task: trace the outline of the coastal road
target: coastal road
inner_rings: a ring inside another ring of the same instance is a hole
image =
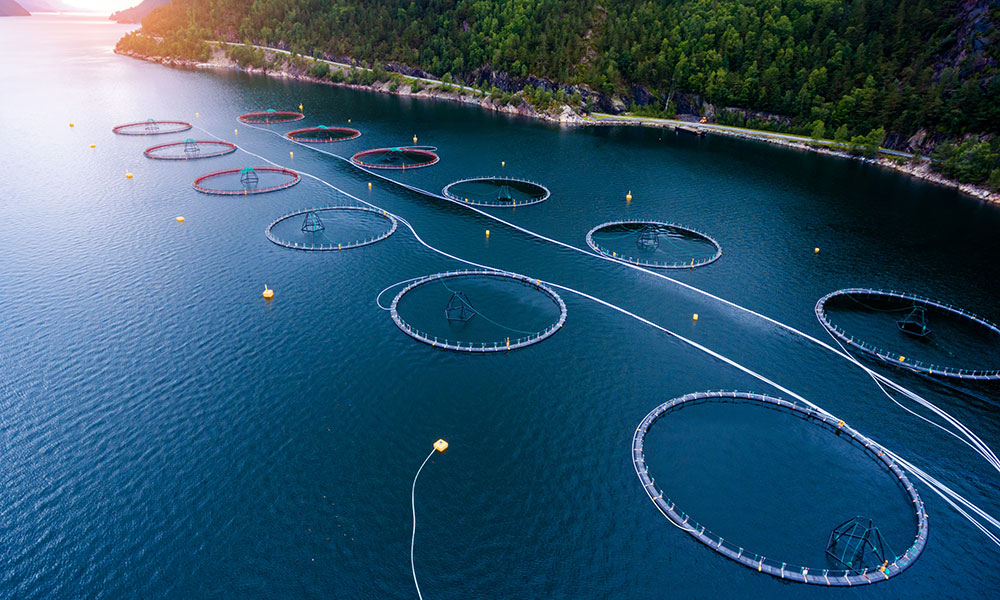
[[[585,119],[593,122],[604,123],[626,123],[651,126],[686,127],[692,129],[701,129],[707,131],[717,131],[754,137],[778,139],[801,143],[820,144],[836,149],[848,150],[850,145],[828,140],[817,140],[804,136],[713,124],[694,123],[680,120],[622,115],[614,115],[595,112]],[[907,158],[912,158],[912,154],[884,148],[879,148],[879,153]]]
[[[680,120],[624,115],[615,115],[595,112],[584,118],[585,122],[602,124],[613,123],[624,123],[660,127],[684,127],[752,137],[779,139],[793,142],[825,145],[833,149],[849,150],[849,145],[829,140],[816,140],[805,136],[750,129],[725,125],[694,123]],[[217,41],[207,41],[213,45],[245,46],[289,56],[293,55],[291,51],[265,46]],[[345,70],[370,71],[369,68],[340,62],[314,58],[302,55],[303,59],[327,64]],[[407,79],[419,81],[432,86],[438,86],[444,84],[440,80],[399,74]],[[912,159],[912,154],[880,147],[878,151],[883,154]],[[483,94],[480,89],[453,83],[448,85],[463,92],[478,95]]]
[[[322,59],[319,59],[304,55],[301,55],[303,59],[316,62],[320,62],[346,70],[371,71],[372,69],[366,67]],[[208,41],[207,43],[215,45],[244,46],[286,55],[290,57],[293,53],[291,51],[270,47],[255,45],[217,41]],[[398,74],[407,79],[420,81],[430,85],[436,86],[444,84],[439,80],[428,78]],[[482,94],[481,90],[475,88],[454,83],[449,84],[449,86],[467,93],[478,94]]]

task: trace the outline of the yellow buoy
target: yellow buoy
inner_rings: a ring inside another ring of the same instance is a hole
[[[351,119],[350,118],[346,121],[349,123],[351,123]]]
[[[694,313],[692,317],[693,322],[694,321],[698,321],[699,317],[698,313]]]
[[[300,112],[303,111],[303,104],[301,103],[300,102],[299,107]]]
[[[92,149],[96,148],[96,144],[90,144],[90,148]]]
[[[629,190],[626,195],[626,199],[629,203],[632,199],[632,195],[630,190]]]
[[[449,445],[448,442],[443,439],[439,439],[433,443],[433,447],[437,452],[442,453],[446,451]]]
[[[418,138],[415,134],[412,139],[413,139],[413,143],[416,144],[418,140]]]
[[[905,360],[905,356],[900,356],[899,359],[900,362],[904,362]]]
[[[133,177],[132,173],[128,172],[126,174],[126,178],[130,179],[134,178]]]
[[[186,220],[185,219],[183,216],[177,216],[176,219],[177,222],[182,223]]]
[[[294,155],[292,151],[290,151],[289,154],[290,154],[290,158],[294,158]]]
[[[501,166],[504,167],[505,167],[505,161],[501,161]]]
[[[814,248],[814,253],[818,253],[820,252],[820,248],[819,247],[815,247],[817,248]]]
[[[70,128],[75,127],[75,124],[71,122],[70,124],[69,122],[69,126],[72,127]]]
[[[238,129],[234,129],[234,135],[238,135]]]
[[[265,284],[265,286],[264,290],[262,294],[265,299],[270,300],[273,298],[274,294],[273,290],[271,289]]]
[[[368,189],[371,190],[372,188],[372,183],[370,182],[368,182]]]
[[[195,115],[197,117],[199,117],[200,116],[198,112],[196,112]]]
[[[488,239],[490,235],[490,230],[487,229],[485,232],[485,235]]]

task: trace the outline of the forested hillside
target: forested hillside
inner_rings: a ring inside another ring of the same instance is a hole
[[[883,127],[894,147],[918,149],[946,137],[955,140],[966,134],[994,134],[1000,131],[1000,33],[1000,0],[576,0],[174,0],[143,20],[144,32],[171,37],[178,43],[200,36],[286,47],[306,55],[348,57],[368,62],[397,63],[470,84],[517,89],[534,78],[599,93],[651,111],[702,110],[702,100],[717,108],[715,116],[722,122],[746,121],[750,113],[723,110],[728,107],[788,116],[783,126],[828,137],[862,135]],[[1000,142],[978,148],[996,165]]]

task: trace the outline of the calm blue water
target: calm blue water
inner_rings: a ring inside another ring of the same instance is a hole
[[[996,472],[960,442],[903,412],[848,362],[759,319],[665,281],[540,241],[465,209],[394,188],[339,162],[235,121],[242,111],[305,106],[305,125],[344,125],[349,119],[364,135],[328,148],[342,154],[418,140],[439,147],[440,164],[394,176],[432,191],[463,177],[500,173],[543,182],[553,193],[545,204],[494,213],[580,248],[588,229],[606,220],[647,217],[710,232],[724,247],[720,261],[676,278],[825,338],[811,310],[819,296],[847,285],[896,288],[953,302],[995,321],[1000,319],[1000,211],[949,191],[864,165],[718,137],[701,140],[641,129],[565,129],[446,103],[403,99],[224,72],[193,72],[117,57],[110,50],[126,28],[99,20],[36,17],[0,22],[5,191],[0,195],[0,462],[0,596],[12,598],[415,597],[409,566],[410,483],[435,438],[445,437],[452,447],[427,465],[417,487],[416,567],[425,598],[825,597],[834,592],[773,580],[715,555],[669,524],[641,491],[628,451],[634,428],[654,405],[690,391],[724,388],[780,393],[734,368],[634,320],[567,292],[567,326],[542,344],[507,354],[470,356],[437,350],[403,335],[374,301],[379,291],[395,282],[464,265],[427,250],[403,227],[385,242],[344,253],[298,253],[269,243],[265,225],[289,211],[345,202],[346,198],[308,177],[287,192],[247,197],[207,197],[192,190],[192,179],[209,171],[263,164],[243,152],[202,161],[151,161],[141,151],[162,139],[114,136],[111,126],[148,118],[183,119],[285,166],[309,172],[407,219],[426,242],[458,256],[585,291],[668,327],[800,393],[927,470],[992,514],[1000,514]],[[647,447],[650,462],[691,514],[731,539],[787,561],[820,561],[829,528],[859,513],[875,517],[894,545],[906,546],[912,533],[906,499],[861,453],[770,411],[699,407],[658,425]],[[867,597],[993,597],[1000,550],[922,485],[931,524],[930,542],[918,563],[896,580],[846,594]],[[993,447],[1000,447],[1000,420],[992,404],[898,371],[889,373],[961,419]],[[976,386],[975,393],[996,399],[997,387]],[[271,304],[260,298],[265,283],[277,292]]]

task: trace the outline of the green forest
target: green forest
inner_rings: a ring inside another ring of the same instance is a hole
[[[367,63],[397,63],[477,86],[486,72],[506,73],[517,86],[534,77],[626,99],[639,112],[670,115],[677,107],[670,100],[695,95],[718,107],[732,107],[790,116],[786,129],[826,138],[869,139],[880,129],[889,134],[895,146],[921,129],[955,142],[939,144],[940,162],[957,178],[1000,186],[1000,141],[962,141],[964,135],[1000,133],[1000,36],[1000,2],[985,12],[969,13],[961,0],[580,0],[574,3],[557,0],[176,0],[150,14],[143,22],[143,32],[163,37],[161,53],[192,57],[204,56],[209,49],[198,40],[221,39],[284,47],[304,55],[348,57]],[[719,122],[772,126],[719,110]],[[133,36],[122,44],[137,51],[152,41]]]

